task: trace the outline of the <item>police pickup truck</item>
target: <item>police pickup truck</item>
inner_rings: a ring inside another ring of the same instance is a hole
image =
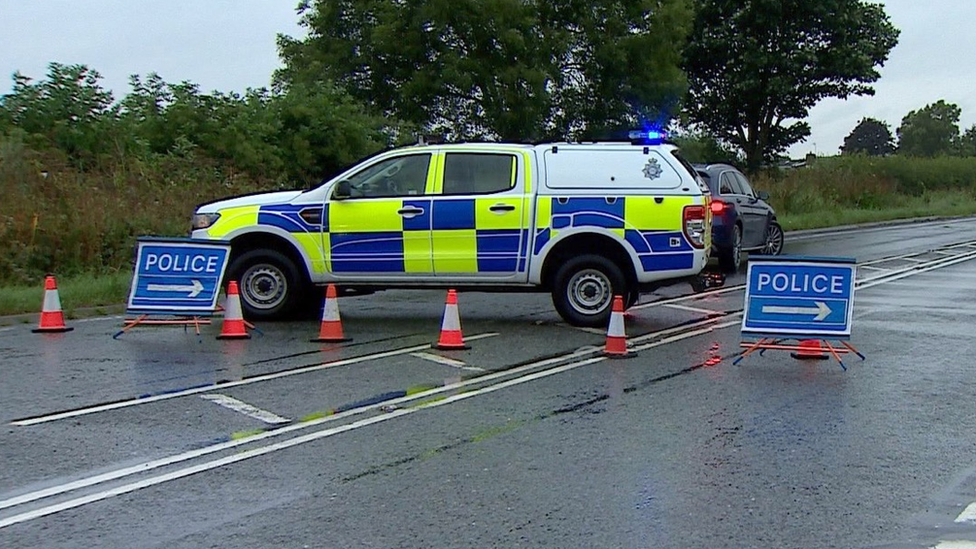
[[[515,144],[496,143],[424,144],[393,149],[371,157],[312,190],[257,194],[200,205],[192,217],[192,238],[230,240],[233,251],[226,276],[239,283],[245,317],[279,319],[322,298],[311,293],[314,286],[332,283],[349,292],[398,288],[455,288],[461,290],[550,292],[557,311],[568,323],[579,326],[607,326],[613,295],[623,295],[628,307],[637,301],[640,293],[683,280],[698,288],[710,249],[711,221],[708,192],[691,167],[678,156],[674,147],[644,133],[632,134],[630,142]]]

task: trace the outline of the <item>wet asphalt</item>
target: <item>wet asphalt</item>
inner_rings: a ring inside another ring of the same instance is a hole
[[[776,350],[731,365],[739,350],[743,273],[728,278],[729,291],[690,298],[684,285],[646,295],[626,320],[637,358],[603,361],[597,351],[605,335],[563,325],[545,294],[461,294],[461,319],[471,350],[442,352],[424,348],[436,338],[444,303],[442,292],[388,292],[340,300],[344,328],[353,342],[332,346],[310,343],[318,322],[267,323],[248,341],[215,341],[219,325],[204,326],[199,337],[190,328],[138,327],[114,341],[121,318],[69,322],[76,330],[63,335],[36,335],[23,325],[0,328],[0,547],[681,547],[947,547],[949,541],[976,540],[976,524],[966,521],[966,507],[976,500],[976,260],[913,272],[908,269],[976,250],[948,245],[976,241],[976,220],[953,220],[838,232],[791,234],[787,240],[788,254],[857,257],[864,288],[857,291],[852,342],[868,359],[845,356],[846,372],[834,361],[797,361]],[[279,418],[272,424],[217,404],[214,394],[235,399]]]

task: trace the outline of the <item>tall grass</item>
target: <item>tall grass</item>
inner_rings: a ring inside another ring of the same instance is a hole
[[[885,157],[843,156],[817,159],[804,168],[761,174],[753,179],[753,187],[769,192],[771,202],[786,229],[825,227],[854,223],[936,215],[963,215],[976,213],[976,158],[947,157],[928,159],[895,156]]]
[[[209,200],[261,189],[262,185],[214,162],[185,157],[159,156],[148,162],[129,158],[114,164],[110,169],[79,172],[54,151],[38,153],[13,138],[0,138],[0,285],[37,283],[48,271],[69,277],[80,273],[107,274],[130,270],[136,236],[187,236],[189,228],[189,217],[196,205]]]

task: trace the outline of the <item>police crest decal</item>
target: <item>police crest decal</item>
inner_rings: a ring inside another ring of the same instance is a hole
[[[662,174],[662,169],[656,159],[650,158],[647,163],[644,167],[642,171],[644,176],[648,179],[653,180],[659,178]]]

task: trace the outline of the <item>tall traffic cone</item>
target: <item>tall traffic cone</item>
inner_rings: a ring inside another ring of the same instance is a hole
[[[829,358],[827,354],[822,350],[821,341],[816,339],[800,340],[798,351],[790,354],[794,359],[803,360],[825,360]]]
[[[319,336],[309,341],[314,342],[335,343],[351,341],[351,339],[344,337],[339,311],[337,299],[337,293],[334,285],[330,283],[327,287],[321,321]]]
[[[224,316],[221,333],[216,339],[248,339],[251,337],[247,332],[244,320],[242,314],[242,309],[240,301],[238,285],[236,281],[229,281],[227,289],[227,295],[224,310]]]
[[[605,347],[604,356],[616,359],[633,357],[637,354],[627,349],[627,339],[625,330],[624,309],[623,297],[618,295],[614,298]]]
[[[47,275],[45,281],[45,290],[41,313],[38,327],[31,331],[35,333],[61,333],[73,330],[73,327],[67,327],[65,323],[55,277],[52,275]]]
[[[432,347],[439,350],[459,350],[470,349],[470,346],[465,345],[463,338],[459,316],[457,302],[457,295],[455,290],[451,289],[448,291],[439,339]]]

